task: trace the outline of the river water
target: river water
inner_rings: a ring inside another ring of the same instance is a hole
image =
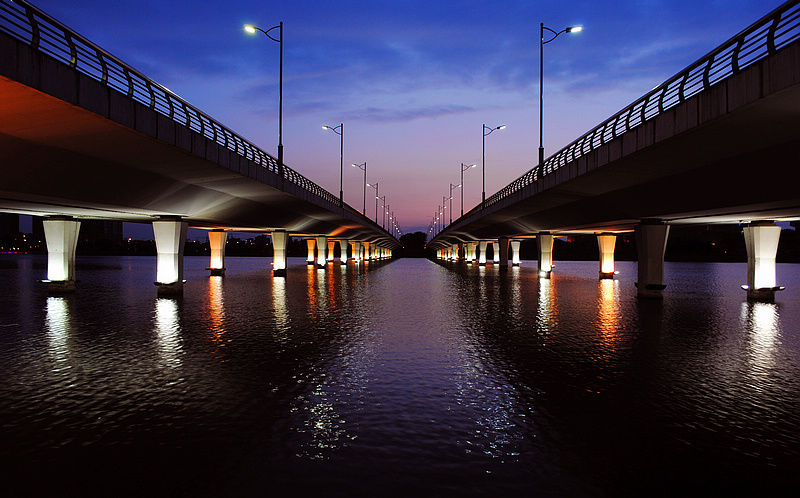
[[[48,296],[44,287],[46,257],[1,255],[0,281],[6,297],[0,303],[0,484],[3,496],[456,496],[505,495],[520,496],[787,495],[800,489],[800,265],[778,265],[778,283],[787,287],[774,304],[745,302],[745,264],[666,264],[664,301],[642,301],[635,297],[636,263],[619,263],[617,280],[598,281],[596,262],[559,262],[550,280],[538,279],[534,261],[500,274],[498,266],[445,265],[418,258],[316,269],[292,258],[287,278],[271,278],[267,258],[228,258],[226,277],[209,277],[206,258],[186,258],[186,284],[183,298],[158,298],[154,287],[155,257],[78,257],[78,292],[66,297]]]

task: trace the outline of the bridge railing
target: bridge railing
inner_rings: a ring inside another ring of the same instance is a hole
[[[323,199],[338,206],[339,198],[287,166],[280,168],[277,159],[268,154],[190,104],[166,88],[150,79],[40,10],[22,0],[0,0],[0,30],[101,83],[122,93],[136,101],[246,158]],[[352,213],[362,214],[345,203],[341,208]]]
[[[538,180],[540,176],[550,174],[572,161],[596,149],[652,119],[667,110],[708,89],[714,85],[736,74],[748,66],[777,52],[800,38],[800,1],[792,0],[784,4],[627,107],[545,160],[541,173],[538,165],[521,176],[499,191],[486,199],[485,206],[494,204]]]

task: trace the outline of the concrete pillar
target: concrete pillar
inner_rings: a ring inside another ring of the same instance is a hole
[[[331,263],[333,262],[335,258],[334,253],[335,245],[335,241],[329,240],[331,241],[327,241],[327,247],[328,249],[326,261]]]
[[[188,230],[188,223],[177,220],[161,220],[152,222],[157,252],[157,272],[155,285],[158,289],[158,294],[165,295],[183,294],[183,281],[184,270],[183,257],[185,242]]]
[[[65,218],[44,219],[43,223],[48,253],[47,276],[48,290],[52,292],[69,293],[75,291],[75,257],[80,226],[80,222]]]
[[[346,264],[347,260],[348,260],[347,253],[347,245],[348,245],[346,240],[341,239],[339,242],[340,242],[340,262],[344,264]]]
[[[477,251],[479,244],[479,242],[471,242],[469,243],[470,251],[470,257],[469,262],[472,263],[476,262],[476,261],[478,257]]]
[[[743,228],[747,254],[747,284],[741,287],[747,291],[747,300],[770,302],[774,301],[775,292],[785,288],[776,285],[776,256],[781,229],[770,222],[755,222]]]
[[[508,271],[509,256],[508,258],[509,243],[509,239],[505,237],[501,237],[498,241],[499,264],[501,271]]]
[[[273,277],[285,277],[287,273],[288,261],[287,257],[288,237],[288,233],[282,230],[280,231],[271,232],[274,257],[273,258]]]
[[[323,236],[319,236],[316,238],[317,252],[317,268],[325,268],[327,257],[326,259],[327,237]]]
[[[351,255],[350,259],[354,261],[358,261],[359,260],[359,256],[358,252],[357,243],[353,241],[349,241],[349,244]]]
[[[485,266],[487,261],[486,256],[486,250],[488,242],[489,241],[481,240],[483,241],[479,241],[479,245],[480,253],[478,259],[480,267],[481,266]]]
[[[553,265],[552,252],[554,240],[554,236],[547,232],[542,232],[537,235],[538,251],[538,264],[539,276],[543,278],[550,278]]]
[[[657,220],[642,220],[635,230],[638,258],[638,280],[636,284],[638,289],[638,296],[642,298],[652,298],[659,299],[663,298],[663,289],[667,286],[663,284],[664,262],[664,254],[669,230],[669,226]]]
[[[307,264],[312,266],[315,262],[315,247],[316,243],[314,239],[310,238],[311,239],[306,239],[308,251],[307,256]]]
[[[512,266],[520,266],[520,257],[519,252],[521,244],[521,241],[517,240],[511,240],[512,258]]]
[[[615,272],[614,252],[616,240],[616,235],[612,234],[599,234],[597,238],[599,250],[599,279],[613,279]]]
[[[363,259],[365,260],[369,260],[369,255],[370,243],[368,242],[362,242],[363,255]]]
[[[220,276],[225,274],[225,252],[227,237],[227,232],[220,230],[213,230],[208,233],[208,237],[211,253],[209,267],[207,268],[212,276]]]

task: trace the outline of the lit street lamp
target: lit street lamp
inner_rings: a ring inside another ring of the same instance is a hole
[[[379,200],[378,193],[378,189],[379,185],[377,181],[374,185],[368,184],[366,185],[373,188],[374,188],[376,192],[375,193],[376,202],[375,215],[375,222],[377,225],[378,221],[378,198]]]
[[[330,130],[340,136],[340,206],[343,206],[343,123],[335,127],[332,127],[325,125],[322,126],[323,129]]]
[[[461,193],[461,216],[465,215],[464,214],[464,187],[463,189],[464,181],[464,173],[467,169],[476,167],[477,164],[467,165],[462,162],[461,165],[461,184],[462,188]]]
[[[254,34],[258,31],[263,33],[270,39],[279,43],[280,47],[279,68],[279,128],[278,159],[279,176],[283,177],[283,168],[284,164],[283,159],[282,128],[282,89],[283,57],[283,22],[280,22],[279,25],[273,27],[265,31],[262,29],[252,25],[244,25],[244,30],[250,34]],[[279,38],[277,39],[270,35],[270,32],[275,29],[279,29]]]
[[[352,164],[352,166],[363,170],[364,172],[364,183],[363,204],[362,213],[366,218],[366,193],[367,181],[366,183],[367,175],[367,163],[365,162],[362,164]]]
[[[459,188],[463,186],[461,185],[455,185],[451,183],[450,184],[450,195],[449,200],[451,201],[450,206],[451,206],[450,217],[450,224],[452,224],[452,210],[453,212],[452,205],[452,201],[453,197],[452,196],[452,192],[455,188]],[[462,215],[463,217],[463,212]]]
[[[500,125],[496,127],[492,128],[487,126],[483,123],[483,145],[482,160],[483,162],[482,167],[483,171],[482,173],[483,179],[483,183],[482,202],[481,207],[484,208],[485,206],[485,143],[485,137],[492,133],[493,131],[497,130],[501,130],[505,128],[505,125]]]
[[[574,26],[568,27],[561,31],[557,32],[545,26],[541,22],[540,27],[540,109],[539,166],[539,179],[544,175],[544,158],[543,135],[543,45],[551,42],[557,38],[561,33],[574,33],[582,31],[582,26]],[[549,31],[553,36],[547,41],[544,40],[544,32],[545,30]]]

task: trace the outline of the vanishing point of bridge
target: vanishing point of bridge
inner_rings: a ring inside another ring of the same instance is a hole
[[[501,270],[508,268],[510,245],[513,263],[518,263],[520,239],[534,237],[538,240],[540,274],[548,279],[552,266],[553,237],[581,233],[597,233],[600,258],[600,278],[613,278],[616,234],[635,231],[638,254],[638,294],[643,297],[661,297],[664,286],[664,255],[670,224],[742,224],[748,256],[747,289],[748,299],[773,300],[777,286],[775,258],[781,229],[774,222],[800,220],[800,155],[800,6],[791,0],[581,137],[492,196],[438,233],[429,244],[444,259],[486,262],[486,245],[493,244]]]

